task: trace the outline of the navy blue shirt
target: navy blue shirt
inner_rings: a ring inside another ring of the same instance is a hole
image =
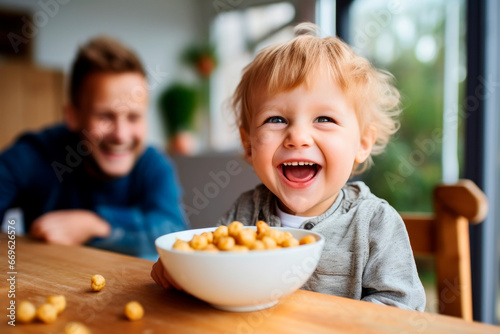
[[[149,146],[139,159],[129,175],[111,180],[100,180],[88,175],[84,161],[90,153],[85,143],[85,139],[70,131],[65,126],[59,125],[40,132],[23,135],[9,148],[0,154],[0,218],[4,216],[6,210],[13,207],[19,207],[23,211],[25,230],[29,231],[32,222],[38,217],[50,211],[69,209],[84,209],[94,211],[112,226],[111,236],[104,238],[96,238],[90,241],[88,245],[132,255],[151,258],[156,255],[154,240],[161,235],[187,228],[186,220],[182,209],[180,188],[175,170],[168,158]]]

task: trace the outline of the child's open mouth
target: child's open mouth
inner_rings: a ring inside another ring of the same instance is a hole
[[[317,174],[321,167],[318,164],[310,162],[288,162],[281,165],[283,176],[288,180],[292,182],[303,183],[307,182],[313,179]]]

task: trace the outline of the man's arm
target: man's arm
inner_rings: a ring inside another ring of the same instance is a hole
[[[6,212],[11,206],[17,197],[21,187],[21,182],[29,177],[23,169],[24,165],[24,158],[15,150],[11,148],[0,154],[0,222]],[[25,174],[24,179],[21,174]]]
[[[47,213],[41,216],[34,221],[29,232],[32,237],[42,239],[50,243],[69,245],[81,245],[93,238],[99,237],[104,238],[109,236],[111,229],[110,225],[94,212],[87,210],[72,209],[74,210],[60,210]]]
[[[12,179],[8,176],[9,174],[4,163],[3,165],[0,157],[0,221],[4,217],[5,213],[14,199],[17,192],[16,188],[12,183]]]
[[[44,173],[38,173],[46,163],[31,140],[22,139],[28,137],[23,137],[0,155],[0,218],[4,216],[6,211],[13,203],[22,189],[28,189],[38,182],[42,182],[48,178]],[[85,210],[60,210],[47,213],[34,220],[31,225],[29,235],[53,243],[72,245],[82,244],[94,237],[104,237],[108,235],[110,228],[108,224],[93,212]],[[40,202],[33,203],[29,205],[40,205]],[[50,181],[46,186],[51,186]]]
[[[90,211],[79,208],[68,208],[47,213],[34,220],[30,229],[31,235],[51,242],[67,244],[79,244],[86,243],[93,246],[133,255],[152,257],[156,255],[154,240],[161,235],[186,228],[186,220],[182,209],[180,188],[173,167],[158,152],[150,153],[148,161],[141,168],[135,185],[131,185],[130,192],[136,197],[130,204],[110,205],[98,202]],[[39,183],[44,181],[43,173],[37,173],[37,169],[32,166],[45,166],[46,161],[40,158],[32,146],[25,142],[19,144],[0,155],[0,213],[2,217],[6,211],[17,197],[20,190],[27,187],[35,182]]]

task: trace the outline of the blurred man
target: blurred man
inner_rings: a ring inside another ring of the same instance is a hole
[[[99,36],[80,48],[72,67],[69,86],[69,101],[64,114],[65,124],[46,129],[39,133],[26,134],[0,155],[0,218],[9,207],[20,207],[23,211],[26,231],[32,236],[53,243],[71,245],[86,244],[119,252],[145,257],[155,256],[154,239],[160,235],[186,228],[186,221],[180,205],[181,199],[179,186],[174,168],[164,155],[145,145],[148,92],[146,74],[140,61],[134,53],[113,39]]]

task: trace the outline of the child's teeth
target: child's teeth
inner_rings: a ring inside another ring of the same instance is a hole
[[[300,165],[301,166],[305,165],[309,165],[311,166],[315,164],[312,162],[305,162],[301,161],[299,162],[286,162],[282,164],[285,166],[296,166]]]

